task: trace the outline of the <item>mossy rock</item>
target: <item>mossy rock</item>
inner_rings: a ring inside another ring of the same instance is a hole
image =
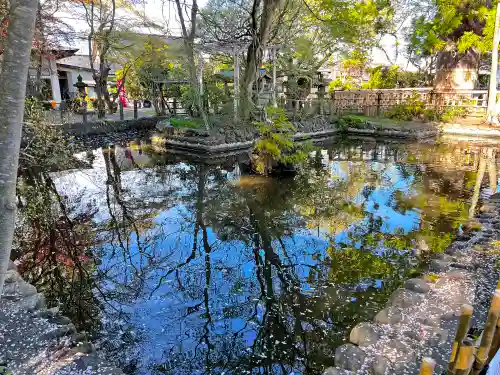
[[[440,276],[434,273],[429,273],[425,275],[424,276],[424,280],[429,282],[432,283],[436,283],[440,278]]]
[[[462,228],[464,232],[476,232],[482,230],[482,225],[477,221],[478,220],[472,219],[462,225]]]

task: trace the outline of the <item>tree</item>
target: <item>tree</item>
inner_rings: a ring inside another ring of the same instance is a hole
[[[182,32],[182,37],[185,49],[186,56],[189,74],[194,98],[194,102],[199,115],[202,117],[206,129],[209,130],[209,126],[203,106],[203,102],[200,82],[201,72],[199,73],[196,63],[195,52],[195,43],[198,8],[197,0],[191,0],[190,8],[190,12],[187,12],[187,5],[182,6],[180,0],[175,0],[176,7]],[[203,69],[203,64],[202,57],[200,54],[199,63],[200,69]],[[188,22],[190,22],[189,29],[188,28]],[[189,15],[188,19],[185,18]]]
[[[358,2],[354,1],[320,0],[307,1],[285,0],[281,1],[241,0],[235,2],[227,0],[212,0],[200,13],[200,38],[205,42],[241,47],[246,46],[244,70],[241,87],[244,104],[245,115],[248,116],[252,105],[253,86],[259,69],[266,62],[265,49],[271,44],[280,46],[278,57],[275,63],[282,75],[288,77],[287,91],[291,90],[294,78],[307,77],[311,80],[316,78],[317,70],[330,60],[335,53],[341,54],[347,50],[357,50],[368,51],[379,43],[379,39],[382,34],[393,30],[392,22],[393,10],[390,4],[384,0]]]
[[[487,2],[464,2],[456,0],[437,0],[432,6],[432,11],[420,14],[413,19],[409,37],[409,52],[414,55],[429,58],[436,68],[435,87],[447,89],[474,88],[477,78],[477,74],[481,57],[491,53],[493,40],[496,8]]]
[[[32,0],[16,0],[11,3],[7,33],[6,47],[3,56],[2,69],[0,77],[0,109],[4,119],[0,127],[0,158],[2,162],[0,166],[0,195],[1,199],[0,218],[0,231],[2,235],[0,239],[0,296],[1,296],[8,266],[15,224],[16,206],[16,185],[24,106],[24,101],[32,44],[37,7],[37,2]]]
[[[165,44],[165,40],[161,36],[155,35],[148,35],[126,32],[117,32],[117,38],[125,41],[120,44],[113,44],[108,61],[121,67],[115,71],[118,83],[116,88],[110,94],[110,99],[112,106],[115,106],[116,101],[122,88],[126,85],[128,97],[134,99],[149,99],[156,98],[161,101],[161,85],[154,80],[165,78],[166,71],[172,66],[170,59],[170,47]],[[152,102],[157,110],[159,107],[156,99]],[[157,114],[162,114],[158,110]]]
[[[111,38],[115,30],[116,14],[116,0],[104,1],[89,1],[81,0],[80,4],[84,7],[86,19],[90,29],[88,36],[89,56],[90,66],[92,70],[94,80],[96,84],[97,106],[98,117],[102,119],[105,115],[104,99],[109,103],[109,93],[107,87],[107,80],[111,67],[107,59],[107,55],[111,46]],[[96,69],[96,61],[98,65]]]
[[[252,39],[247,51],[246,62],[246,66],[243,77],[242,88],[243,98],[245,102],[243,106],[244,113],[244,117],[248,117],[252,100],[252,90],[255,80],[257,72],[260,68],[266,47],[270,37],[270,33],[272,24],[277,21],[276,16],[283,6],[284,0],[263,0],[261,9],[261,0],[254,0],[251,13],[251,34]]]
[[[36,18],[35,29],[35,33],[33,45],[33,52],[32,56],[33,62],[36,67],[36,73],[35,82],[28,82],[33,84],[34,96],[42,100],[47,98],[43,98],[44,83],[42,77],[43,59],[55,60],[57,57],[54,52],[59,48],[61,44],[67,45],[71,45],[73,41],[73,28],[67,23],[55,15],[60,7],[61,0],[47,0],[43,2],[39,0]]]
[[[498,124],[497,113],[497,99],[496,101],[497,93],[497,81],[498,59],[498,46],[500,42],[500,2],[497,2],[495,13],[495,17],[494,32],[492,50],[491,66],[489,88],[488,100],[487,115],[487,121],[493,123]]]

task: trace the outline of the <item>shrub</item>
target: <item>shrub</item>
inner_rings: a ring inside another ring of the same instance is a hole
[[[452,107],[445,110],[441,117],[441,120],[445,122],[449,122],[454,120],[457,118],[463,118],[467,116],[470,112],[469,108],[463,107]]]
[[[266,175],[272,170],[274,163],[291,164],[297,164],[307,160],[307,153],[309,150],[309,145],[298,145],[293,141],[293,136],[296,131],[295,127],[288,119],[283,109],[279,108],[269,107],[267,109],[268,121],[255,122],[254,124],[258,131],[259,137],[254,147],[254,168],[260,174]]]
[[[338,78],[330,82],[328,88],[328,92],[331,92],[335,90],[353,90],[359,88],[354,81],[352,77],[348,76],[345,78]]]
[[[465,117],[469,114],[469,110],[465,107],[452,107],[443,109],[425,108],[425,104],[421,99],[419,93],[415,93],[407,99],[406,103],[399,104],[395,106],[389,111],[386,113],[386,117],[397,120],[408,121],[419,119],[429,121],[441,121],[448,122],[460,117]]]
[[[366,126],[366,122],[364,119],[360,118],[355,115],[347,115],[338,119],[336,123],[336,128],[343,131],[344,130],[348,128],[363,128]]]
[[[419,93],[413,93],[412,96],[407,98],[406,103],[402,103],[395,106],[389,111],[386,114],[387,117],[398,120],[409,121],[418,118],[422,118],[424,114],[425,108],[425,103],[421,99]]]
[[[188,119],[170,118],[169,121],[172,126],[176,128],[200,128],[201,124],[197,121]]]

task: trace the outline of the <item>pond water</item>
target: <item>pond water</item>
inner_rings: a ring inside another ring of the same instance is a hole
[[[157,143],[134,141],[113,148],[99,149],[77,157],[91,162],[92,168],[53,173],[54,186],[51,229],[35,231],[36,245],[25,244],[19,259],[21,272],[82,329],[91,333],[113,360],[132,374],[318,374],[333,363],[335,347],[345,342],[350,328],[360,321],[370,320],[384,306],[390,293],[410,277],[418,275],[431,253],[444,251],[484,197],[497,190],[496,148],[457,143],[403,144],[353,140],[330,144],[311,154],[310,163],[294,176],[266,178],[242,175],[236,159],[210,165],[167,157]]]

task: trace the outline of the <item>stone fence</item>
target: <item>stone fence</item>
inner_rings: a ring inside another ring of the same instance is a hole
[[[283,98],[279,104],[293,114],[301,113],[329,115],[335,116],[353,113],[361,113],[368,116],[381,116],[398,104],[405,104],[412,100],[417,100],[423,103],[424,107],[430,109],[441,109],[453,107],[464,107],[468,109],[471,116],[484,116],[486,112],[488,90],[456,90],[450,91],[436,90],[431,87],[421,88],[376,89],[356,90],[334,90],[327,94],[318,93],[309,95],[307,99],[295,100]]]
[[[379,116],[391,109],[396,105],[408,103],[411,99],[421,101],[426,108],[433,109],[441,109],[449,107],[464,107],[468,109],[471,115],[480,116],[486,114],[488,90],[466,90],[438,91],[431,88],[402,88],[400,89],[353,90],[343,91],[333,91],[331,94],[331,107],[334,113],[340,114],[356,112],[371,116]]]

